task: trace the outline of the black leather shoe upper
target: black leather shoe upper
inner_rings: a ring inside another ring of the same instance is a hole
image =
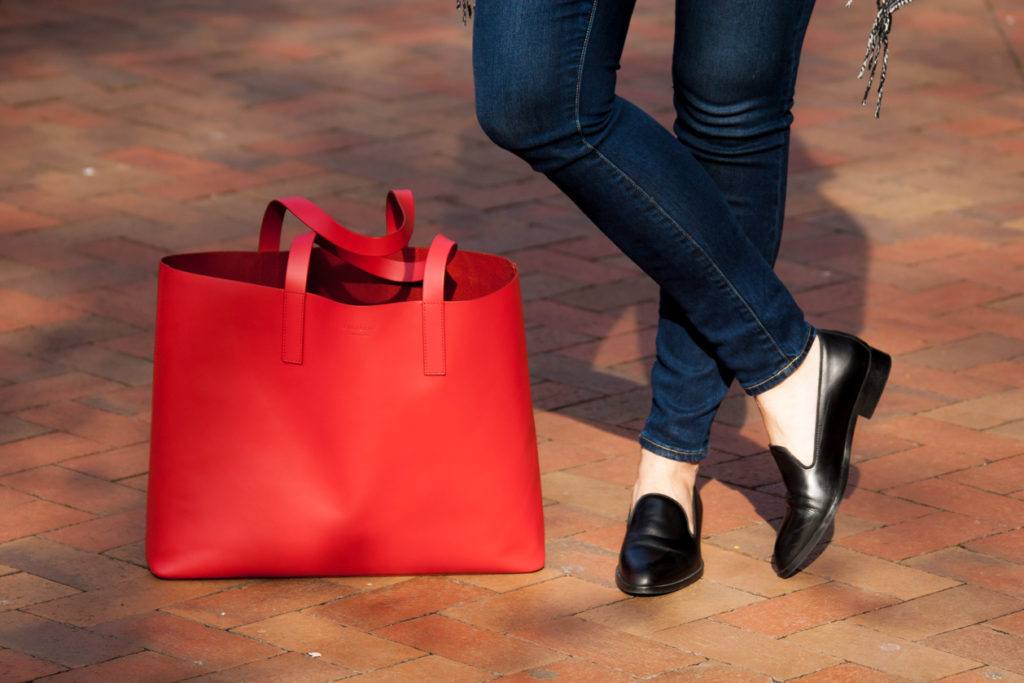
[[[702,576],[703,568],[699,542],[702,517],[702,507],[699,495],[694,491],[695,534],[690,533],[686,515],[679,503],[667,496],[659,494],[646,494],[638,500],[630,516],[616,574],[616,582],[620,589],[632,595],[658,595],[674,591],[694,582]]]
[[[873,349],[855,337],[836,332],[819,331],[822,358],[817,405],[817,421],[812,465],[806,468],[784,448],[772,446],[770,450],[779,468],[787,490],[788,509],[776,540],[772,565],[780,576],[787,577],[795,573],[825,533],[834,516],[847,482],[852,438],[858,412],[871,415],[888,375],[890,360],[886,354]]]

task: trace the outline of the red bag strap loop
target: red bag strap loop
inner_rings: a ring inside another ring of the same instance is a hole
[[[292,242],[287,263],[283,296],[282,329],[282,362],[301,365],[303,361],[304,325],[307,281],[313,245],[316,235],[312,233],[306,233],[296,236]]]
[[[442,235],[437,235],[431,243],[425,262],[422,307],[424,376],[444,376],[446,372],[446,343],[444,289],[448,264],[454,256],[457,247],[453,241]]]
[[[387,280],[397,282],[417,282],[423,279],[424,262],[412,260],[404,250],[412,235],[415,214],[413,196],[410,190],[393,190],[388,193],[386,207],[387,235],[375,238],[360,235],[339,224],[318,206],[303,197],[289,197],[270,201],[264,215],[259,242],[259,251],[279,251],[283,219],[286,211],[290,211],[306,225],[321,237],[319,243],[331,252],[362,270]],[[400,258],[384,258],[401,252]]]

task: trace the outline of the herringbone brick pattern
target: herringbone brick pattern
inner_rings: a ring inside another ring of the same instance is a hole
[[[862,85],[853,79],[874,10],[870,1],[821,0],[809,32],[798,94],[787,231],[778,268],[816,324],[855,331],[896,356],[892,382],[876,418],[858,432],[851,483],[829,546],[805,572],[783,582],[766,562],[785,502],[755,410],[736,392],[721,410],[704,476],[706,578],[662,599],[633,599],[614,589],[612,575],[638,449],[634,437],[648,407],[656,290],[545,180],[485,140],[474,120],[467,30],[450,4],[395,0],[7,1],[0,4],[0,680],[106,681],[240,680],[510,681],[1024,680],[1024,2],[1020,0],[920,0],[896,14],[890,77],[881,121],[857,103]],[[305,194],[351,225],[376,231],[386,189],[409,186],[418,196],[419,245],[441,230],[469,249],[508,254],[522,270],[549,539],[547,568],[529,575],[166,582],[151,577],[142,556],[156,264],[164,253],[222,247],[253,249],[261,207],[276,195]],[[669,124],[672,3],[650,1],[638,7],[622,71],[622,92]]]

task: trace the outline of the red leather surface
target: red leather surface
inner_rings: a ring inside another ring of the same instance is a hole
[[[433,252],[406,250],[406,256],[427,265],[432,259],[447,266],[447,276],[427,287],[407,282],[390,283],[364,273],[324,249],[310,248],[305,288],[297,284],[300,271],[289,273],[288,255],[269,250],[167,256],[160,265],[146,551],[152,572],[166,578],[533,571],[544,565],[543,520],[518,275],[511,261],[491,255],[460,252],[450,259],[444,238]],[[292,250],[312,247],[312,236],[303,235]],[[285,335],[299,323],[301,336]]]

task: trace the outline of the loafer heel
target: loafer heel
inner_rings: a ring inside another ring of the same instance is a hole
[[[891,358],[888,354],[873,348],[869,346],[869,364],[866,376],[859,396],[856,411],[858,415],[870,419],[873,415],[888,379],[891,368]]]

